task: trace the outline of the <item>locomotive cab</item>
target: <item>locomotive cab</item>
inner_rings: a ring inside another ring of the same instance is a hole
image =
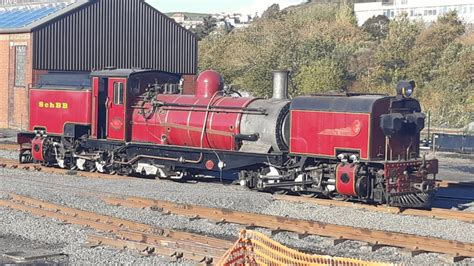
[[[182,76],[165,72],[149,70],[114,69],[94,72],[91,75],[93,87],[92,103],[93,107],[92,112],[92,125],[91,138],[114,140],[119,141],[131,141],[132,135],[132,128],[129,122],[135,107],[133,105],[136,101],[136,97],[146,97],[151,94],[160,94],[179,93],[179,83]]]

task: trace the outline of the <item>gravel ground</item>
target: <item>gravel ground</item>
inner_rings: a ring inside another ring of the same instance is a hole
[[[196,204],[213,207],[223,207],[241,210],[313,220],[337,224],[431,236],[474,243],[474,224],[426,218],[386,214],[357,210],[350,208],[315,206],[315,205],[274,201],[270,194],[252,192],[236,186],[225,186],[214,183],[205,183],[189,184],[166,181],[139,179],[109,180],[45,174],[40,172],[28,172],[20,170],[0,169],[0,182],[3,191],[13,192],[57,203],[162,227],[183,230],[232,239],[236,237],[242,227],[234,224],[216,224],[203,219],[190,221],[185,217],[173,215],[163,215],[157,211],[125,208],[106,205],[95,196],[97,190],[109,193],[115,193],[161,199],[184,203]],[[410,258],[401,255],[398,248],[383,248],[370,253],[361,242],[350,241],[334,246],[328,239],[312,236],[300,239],[293,233],[279,233],[274,238],[287,245],[315,253],[405,264],[438,264],[443,262],[438,254],[428,253]],[[59,242],[66,243],[68,250],[63,252],[70,255],[70,260],[79,262],[86,249],[77,243],[84,243],[84,232],[76,234],[76,239],[61,236]],[[57,231],[57,229],[43,229],[30,231],[20,236],[35,240],[45,240],[49,244],[59,243],[45,238],[41,234]],[[98,260],[110,260],[109,255],[101,249],[91,249],[86,262]],[[33,228],[47,228],[51,222],[44,219],[35,219],[39,223],[46,223],[46,225],[33,226]],[[7,223],[6,230],[12,230],[8,234],[18,233],[18,228],[11,228],[11,223]],[[127,262],[137,258],[133,256],[119,259]],[[474,263],[474,259],[467,259],[463,263]]]
[[[95,232],[93,230],[74,225],[65,224],[53,219],[49,219],[39,218],[22,212],[0,208],[0,251],[1,254],[10,252],[29,251],[39,249],[58,254],[65,254],[58,259],[48,260],[51,263],[69,263],[81,265],[88,264],[100,265],[109,264],[125,264],[152,265],[175,264],[165,258],[158,256],[152,256],[146,257],[132,251],[126,250],[117,250],[104,247],[89,248],[85,245],[86,234]],[[13,262],[3,257],[0,260],[0,264]],[[192,264],[180,260],[179,264]]]
[[[12,151],[0,150],[0,158],[4,158],[8,159],[17,160],[19,159],[19,153],[17,152]]]
[[[253,192],[240,187],[206,182],[180,183],[168,181],[141,179],[127,179],[119,180],[93,179],[8,169],[0,169],[0,191],[12,192],[82,209],[167,228],[184,230],[231,239],[235,239],[242,227],[234,224],[216,224],[206,220],[190,220],[185,217],[173,215],[165,215],[148,209],[142,210],[111,206],[105,204],[97,198],[97,194],[116,193],[123,195],[131,195],[213,207],[227,208],[244,211],[292,217],[343,225],[437,237],[450,240],[474,243],[474,224],[461,222],[409,216],[386,214],[340,207],[317,206],[312,204],[294,203],[275,201],[270,194]],[[85,235],[92,230],[72,225],[66,225],[50,219],[39,218],[20,212],[0,208],[0,254],[12,251],[40,248],[67,255],[52,262],[70,262],[76,264],[120,263],[129,264],[170,264],[169,259],[155,256],[144,257],[133,251],[120,251],[103,247],[91,248],[85,246]],[[348,241],[335,246],[326,238],[314,236],[298,239],[295,233],[277,233],[273,238],[282,243],[296,248],[314,253],[396,263],[419,265],[440,264],[445,262],[439,254],[427,253],[410,258],[402,255],[401,249],[385,247],[373,252],[368,251],[364,244],[356,241]],[[0,157],[16,159],[16,152],[0,151]],[[466,169],[453,167],[449,169],[453,178]],[[469,166],[458,158],[451,158],[447,161]],[[474,264],[473,258],[462,261],[466,264]],[[0,197],[7,197],[5,193],[0,193]],[[0,264],[6,263],[0,257]],[[261,229],[265,234],[270,232]],[[467,209],[474,210],[474,206]]]
[[[444,180],[461,181],[474,182],[474,154],[460,154],[441,152],[437,152],[436,155],[439,161],[439,171],[438,178]]]

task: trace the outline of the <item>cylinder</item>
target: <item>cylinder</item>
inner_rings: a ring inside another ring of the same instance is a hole
[[[274,70],[273,73],[273,99],[283,100],[288,98],[288,82],[289,70]]]

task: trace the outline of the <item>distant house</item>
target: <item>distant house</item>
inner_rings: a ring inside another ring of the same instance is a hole
[[[35,84],[39,75],[54,71],[81,72],[85,73],[110,67],[123,68],[137,68],[156,69],[185,75],[189,82],[185,82],[185,91],[191,88],[193,77],[197,70],[197,40],[193,34],[142,0],[0,0],[0,128],[26,128],[28,124],[28,102],[29,88]]]
[[[203,15],[205,15],[206,14],[184,13],[174,13],[172,14],[168,14],[170,17],[172,19],[177,23],[184,27],[184,28],[189,29],[196,28],[198,25],[203,24]]]
[[[182,13],[176,13],[171,16],[171,17],[174,21],[180,24],[182,24],[188,19],[187,16]]]
[[[451,11],[455,10],[463,21],[469,24],[474,24],[474,0],[390,0],[380,0],[363,3],[357,3],[354,5],[354,9],[359,25],[361,25],[368,19],[374,16],[380,15],[384,15],[390,19],[392,19],[404,13],[407,14],[408,18],[413,20],[420,19],[426,22],[431,22],[436,21],[437,17]]]

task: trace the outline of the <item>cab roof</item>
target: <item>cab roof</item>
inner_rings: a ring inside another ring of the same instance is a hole
[[[150,73],[165,74],[173,76],[179,79],[181,75],[163,71],[158,70],[142,69],[108,69],[110,70],[105,70],[95,71],[91,72],[91,76],[94,77],[122,77],[129,78],[131,75],[145,73]]]

